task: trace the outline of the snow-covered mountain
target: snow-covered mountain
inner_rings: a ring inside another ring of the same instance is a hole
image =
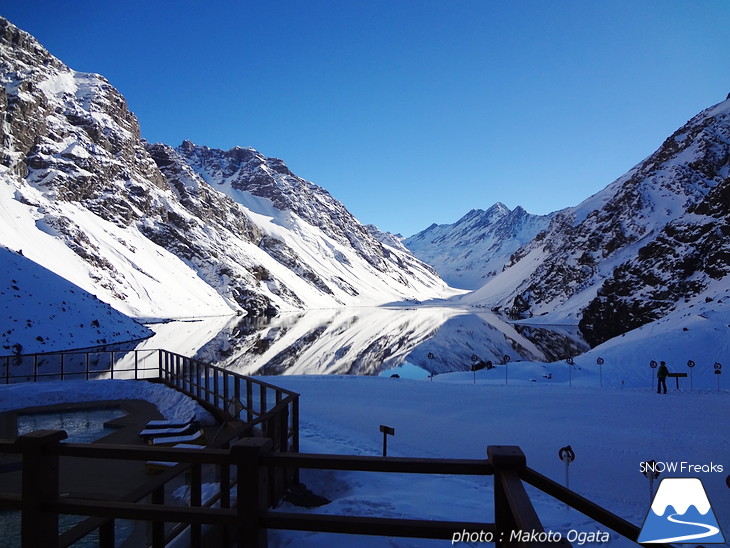
[[[514,252],[547,228],[553,215],[541,216],[530,214],[519,206],[512,210],[498,202],[487,210],[473,209],[454,224],[434,225],[404,240],[403,244],[418,258],[434,267],[441,277],[452,286],[467,289],[477,289],[502,270]]]
[[[590,343],[596,344],[660,317],[683,305],[690,298],[720,283],[730,271],[730,254],[728,250],[728,178],[730,174],[730,99],[700,113],[669,137],[655,153],[603,190],[576,206],[557,213],[546,230],[516,252],[504,270],[475,292],[462,298],[465,302],[530,315],[550,314],[550,318],[581,320],[581,329]]]
[[[405,251],[384,245],[324,190],[293,175],[281,160],[267,158],[252,149],[213,150],[186,142],[176,149],[163,144],[150,144],[141,139],[138,121],[127,107],[123,97],[100,75],[74,72],[45,50],[33,37],[0,18],[0,115],[3,121],[0,148],[0,243],[53,271],[129,315],[147,317],[205,316],[245,311],[254,315],[294,309],[378,304],[393,301],[442,297],[453,293],[432,270]]]

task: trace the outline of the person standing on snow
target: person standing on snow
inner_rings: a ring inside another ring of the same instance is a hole
[[[663,388],[663,393],[666,394],[667,392],[666,379],[669,373],[668,369],[665,362],[661,360],[657,373],[658,384],[657,385],[657,393],[661,393],[662,386]]]

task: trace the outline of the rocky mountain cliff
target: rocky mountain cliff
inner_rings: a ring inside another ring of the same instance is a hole
[[[281,160],[267,158],[252,149],[213,150],[186,142],[176,149],[163,144],[150,144],[141,139],[139,124],[120,93],[101,76],[73,71],[45,50],[33,37],[0,18],[0,115],[3,123],[0,150],[0,242],[57,273],[129,315],[161,317],[220,314],[241,311],[261,315],[285,309],[374,304],[405,299],[440,297],[450,294],[445,284],[428,268],[405,251],[384,245],[324,190],[293,175]]]
[[[669,137],[657,151],[605,189],[576,206],[555,214],[547,230],[513,254],[504,272],[464,299],[469,302],[527,315],[551,314],[553,318],[578,320],[588,341],[595,344],[662,316],[701,292],[710,290],[727,277],[729,260],[727,244],[728,224],[728,178],[730,174],[730,99],[700,113]]]
[[[452,286],[467,289],[476,289],[484,285],[488,279],[499,273],[515,251],[530,241],[539,233],[547,228],[553,215],[541,216],[529,214],[519,206],[512,210],[498,202],[487,210],[473,209],[454,224],[434,225],[404,240],[404,244],[416,257],[433,266],[440,276]]]

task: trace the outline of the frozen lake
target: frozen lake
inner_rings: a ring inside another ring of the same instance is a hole
[[[207,318],[150,325],[157,333],[137,348],[163,348],[226,367],[246,375],[321,374],[381,375],[395,373],[415,377],[470,370],[474,362],[502,364],[507,356],[510,361],[549,362],[579,355],[588,349],[575,326],[539,327],[509,323],[492,313],[446,308],[349,308],[308,311],[269,318]]]

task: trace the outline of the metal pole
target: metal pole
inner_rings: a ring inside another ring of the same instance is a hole
[[[654,496],[654,492],[653,488],[654,478],[653,474],[648,475],[649,481],[649,506],[651,506]]]

